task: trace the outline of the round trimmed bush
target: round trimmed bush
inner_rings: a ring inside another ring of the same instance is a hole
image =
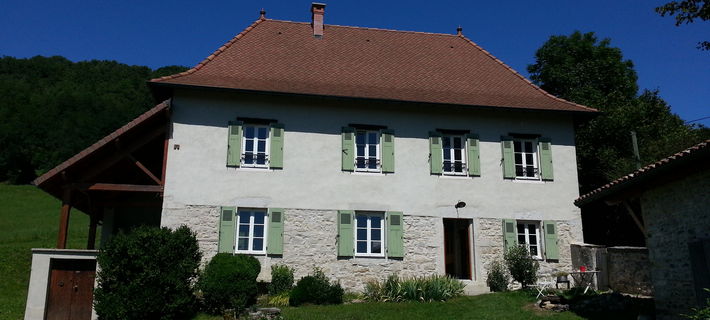
[[[331,284],[323,272],[319,269],[314,269],[312,275],[306,276],[299,280],[291,292],[289,303],[292,306],[297,306],[308,303],[315,304],[342,304],[344,291],[339,283],[333,283]]]
[[[203,303],[206,311],[213,314],[223,314],[225,310],[232,309],[238,312],[255,303],[257,294],[257,278],[261,267],[259,262],[255,257],[244,255],[234,255],[227,253],[219,253],[212,258],[201,275],[197,285],[198,289],[202,292]]]
[[[486,282],[492,292],[503,292],[508,290],[508,284],[510,279],[503,265],[499,260],[494,260],[491,264],[488,271],[487,276]]]
[[[535,284],[537,280],[537,273],[539,269],[539,263],[531,257],[526,246],[522,244],[509,248],[504,255],[504,260],[513,279],[521,284],[523,288],[527,287],[528,285]]]
[[[97,261],[100,268],[98,272],[98,284],[94,294],[94,306],[99,319],[190,319],[196,310],[197,303],[193,293],[192,282],[196,276],[201,256],[195,235],[188,227],[182,226],[175,230],[145,226],[136,228],[128,234],[120,233],[112,238],[102,249],[97,256]]]

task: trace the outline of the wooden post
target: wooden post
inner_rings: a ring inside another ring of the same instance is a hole
[[[65,249],[67,240],[69,222],[71,207],[70,200],[71,202],[71,188],[65,187],[63,194],[62,205],[60,214],[59,233],[58,231],[57,249]]]
[[[87,249],[91,250],[96,248],[95,247],[96,232],[97,226],[98,214],[98,210],[96,211],[91,213],[90,216],[90,221],[88,238],[87,243]]]

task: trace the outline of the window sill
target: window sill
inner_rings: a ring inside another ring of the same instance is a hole
[[[267,255],[266,251],[261,252],[247,251],[237,251],[232,254],[239,254],[255,256],[265,256]]]
[[[356,254],[352,257],[354,258],[358,258],[373,259],[386,259],[386,256],[384,255],[370,255]]]
[[[519,183],[538,184],[543,184],[546,182],[540,179],[532,179],[520,178],[516,178],[514,179],[509,179],[511,180],[515,183]]]
[[[253,172],[269,172],[274,171],[276,170],[269,167],[245,167],[241,166],[239,167],[231,167],[238,171]]]

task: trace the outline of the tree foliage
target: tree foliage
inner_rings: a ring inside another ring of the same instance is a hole
[[[589,191],[634,170],[636,166],[630,135],[630,130],[637,133],[641,163],[646,164],[655,161],[703,140],[707,135],[707,131],[683,124],[683,120],[671,112],[671,108],[660,96],[658,90],[644,90],[638,95],[637,75],[630,60],[624,60],[621,50],[610,46],[610,39],[598,40],[594,33],[582,33],[577,31],[568,36],[552,36],[536,53],[536,62],[528,67],[533,82],[554,95],[581,104],[599,109],[603,114],[577,127],[577,149],[581,192]]]
[[[655,11],[662,16],[670,15],[671,16],[675,15],[675,25],[679,26],[683,24],[693,23],[697,19],[704,21],[710,20],[710,1],[706,0],[685,0],[681,1],[672,1],[661,6],[655,8]],[[698,48],[702,50],[710,50],[710,41],[702,41],[698,43]]]
[[[9,181],[13,183],[27,183],[124,124],[154,105],[146,83],[147,79],[184,71],[185,67],[173,66],[161,68],[154,71],[147,67],[139,66],[130,66],[113,61],[86,61],[74,63],[62,57],[37,57],[27,59],[18,59],[11,57],[0,57],[0,146],[0,181]]]

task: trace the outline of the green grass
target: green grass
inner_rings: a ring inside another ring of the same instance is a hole
[[[30,273],[31,255],[31,248],[55,248],[59,223],[60,201],[33,186],[17,186],[0,184],[0,319],[14,320],[23,318]],[[89,220],[87,215],[77,210],[72,210],[67,244],[67,248],[86,248],[86,242]]]
[[[348,320],[365,319],[405,319],[409,320],[424,319],[556,319],[564,320],[585,319],[570,312],[559,313],[533,308],[534,298],[524,292],[508,292],[455,298],[447,302],[418,303],[414,302],[392,303],[360,303],[339,305],[321,306],[312,305],[308,306],[282,308],[282,314],[286,320],[306,319],[310,320],[327,319],[344,319]],[[212,316],[200,314],[194,320],[220,320],[222,316]]]

